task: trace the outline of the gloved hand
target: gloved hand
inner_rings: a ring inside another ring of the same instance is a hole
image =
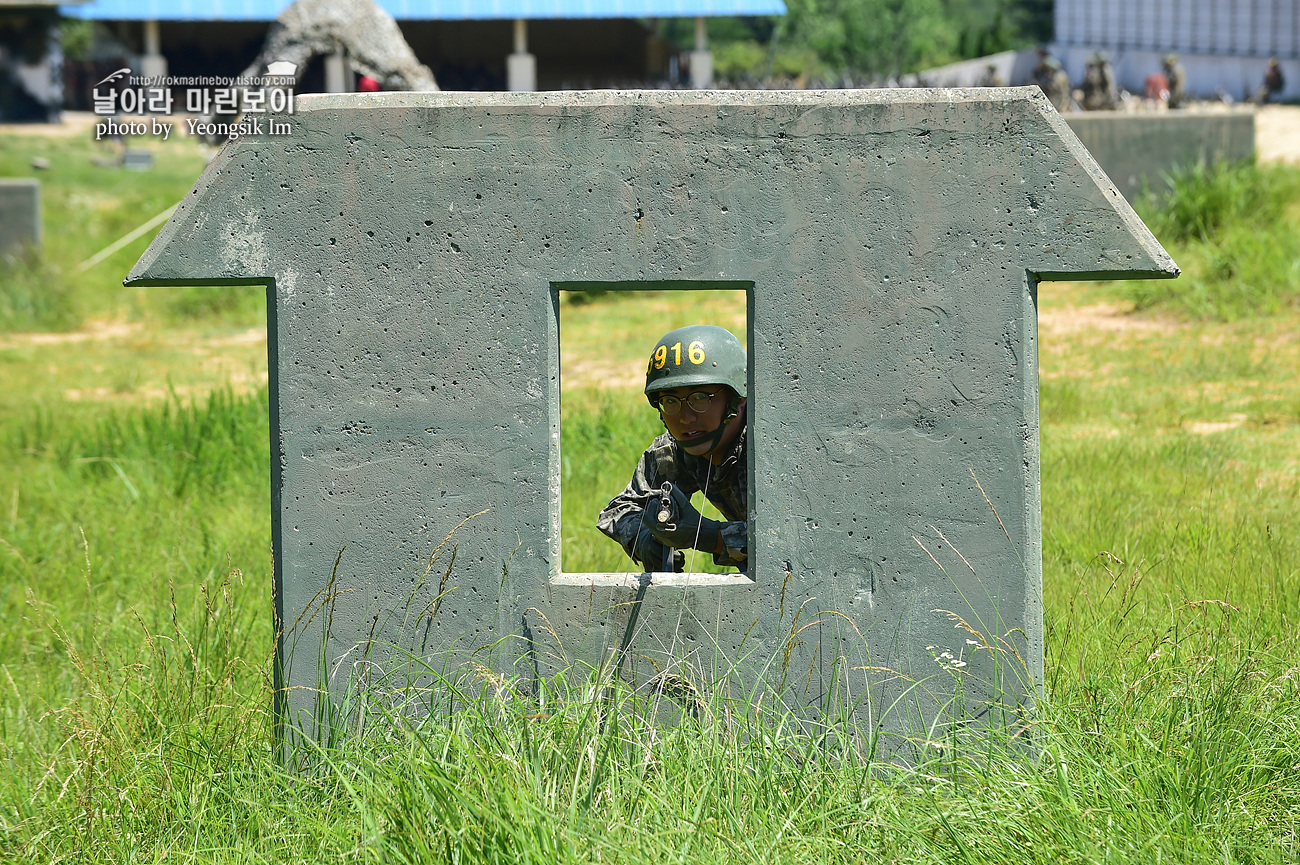
[[[679,550],[671,550],[672,556],[671,565],[665,559],[665,554],[670,550],[660,543],[648,529],[642,528],[639,532],[635,542],[633,557],[649,572],[662,571],[680,572],[684,570],[685,559],[683,553]]]
[[[663,515],[659,498],[652,499],[648,505],[643,523],[656,540],[663,544],[678,549],[694,549],[711,553],[717,548],[722,522],[704,518],[691,504],[690,497],[674,484],[664,484],[670,503],[667,521],[660,521],[659,517]]]

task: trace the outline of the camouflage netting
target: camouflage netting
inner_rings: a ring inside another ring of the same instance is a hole
[[[404,38],[394,18],[370,0],[297,0],[282,13],[271,26],[261,53],[243,74],[250,77],[264,74],[269,62],[286,61],[296,64],[295,82],[305,71],[312,58],[344,50],[353,69],[378,81],[383,90],[434,91],[439,90],[431,69],[420,63]]]

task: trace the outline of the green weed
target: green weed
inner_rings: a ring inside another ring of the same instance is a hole
[[[1294,305],[1300,296],[1300,169],[1283,165],[1262,166],[1252,161],[1235,164],[1199,164],[1175,170],[1168,178],[1169,192],[1164,196],[1149,195],[1139,202],[1139,213],[1184,269],[1181,278],[1171,281],[1136,281],[1123,283],[1123,292],[1140,309],[1169,309],[1198,320],[1230,320],[1257,315],[1273,315]]]
[[[0,322],[4,322],[7,330],[67,330],[80,322],[71,300],[71,290],[56,268],[45,261],[36,249],[26,248],[17,253],[0,257]]]
[[[1149,227],[1163,239],[1172,242],[1183,242],[1191,239],[1210,240],[1225,226],[1235,222],[1265,222],[1277,218],[1296,191],[1295,182],[1286,172],[1274,173],[1252,161],[1234,163],[1212,163],[1198,162],[1189,166],[1176,166],[1165,178],[1169,190],[1162,196],[1147,195],[1142,214]]]
[[[744,862],[975,861],[1290,861],[1297,853],[1293,831],[1300,808],[1300,660],[1295,623],[1300,614],[1297,488],[1285,474],[1295,416],[1206,437],[1181,432],[1181,423],[1215,408],[1204,389],[1216,381],[1290,381],[1295,356],[1172,331],[1139,341],[1069,349],[1077,374],[1044,391],[1043,476],[1048,698],[1019,737],[1033,745],[994,748],[947,733],[911,749],[908,765],[886,763],[868,731],[833,716],[818,728],[736,690],[697,688],[688,713],[663,690],[632,691],[591,671],[573,670],[539,685],[472,668],[444,684],[461,692],[464,711],[420,723],[380,713],[362,730],[286,769],[271,736],[266,397],[218,393],[207,401],[77,413],[46,407],[7,418],[0,439],[8,466],[0,509],[0,593],[7,627],[0,638],[0,855],[11,861],[231,860]],[[570,392],[565,403],[566,450],[591,457],[569,465],[565,490],[624,483],[628,456],[655,432],[653,414],[618,391]],[[1262,392],[1242,407],[1252,414],[1279,403]],[[1100,424],[1124,430],[1119,436],[1072,435]]]

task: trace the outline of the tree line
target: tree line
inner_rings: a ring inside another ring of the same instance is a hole
[[[722,18],[709,20],[710,45],[716,73],[720,78],[739,82],[786,78],[833,82],[844,77],[859,82],[883,82],[903,74],[961,60],[1046,42],[1052,38],[1052,0],[785,0],[788,15],[778,17]],[[663,35],[685,48],[693,44],[690,19],[663,21]]]

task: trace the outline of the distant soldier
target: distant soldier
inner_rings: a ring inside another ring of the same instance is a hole
[[[1279,94],[1285,89],[1285,81],[1281,67],[1277,58],[1270,58],[1268,66],[1265,72],[1262,86],[1256,93],[1253,101],[1261,105],[1269,102],[1274,94]]]
[[[1055,58],[1051,58],[1051,63],[1054,71],[1053,82],[1053,91],[1050,97],[1058,112],[1063,112],[1070,108],[1072,95],[1070,80],[1060,61]]]
[[[1155,102],[1167,102],[1170,96],[1168,76],[1161,72],[1147,74],[1144,84],[1144,95],[1147,100]]]
[[[995,63],[989,63],[977,86],[988,87],[1004,87],[1005,83]]]
[[[1032,82],[1040,87],[1046,95],[1051,84],[1052,76],[1052,70],[1048,63],[1051,57],[1047,50],[1040,47],[1037,51],[1038,60],[1033,70],[1032,77]]]
[[[1186,80],[1186,73],[1176,54],[1170,54],[1165,57],[1163,65],[1164,72],[1168,82],[1168,96],[1167,101],[1169,109],[1185,108],[1187,103]]]
[[[1034,83],[1038,85],[1052,104],[1061,112],[1065,111],[1069,106],[1071,96],[1069,79],[1060,62],[1043,49],[1039,49],[1039,62],[1034,71]]]
[[[1099,52],[1094,54],[1088,62],[1083,82],[1083,109],[1088,110],[1114,110],[1118,105],[1118,94],[1113,69],[1106,54]]]

